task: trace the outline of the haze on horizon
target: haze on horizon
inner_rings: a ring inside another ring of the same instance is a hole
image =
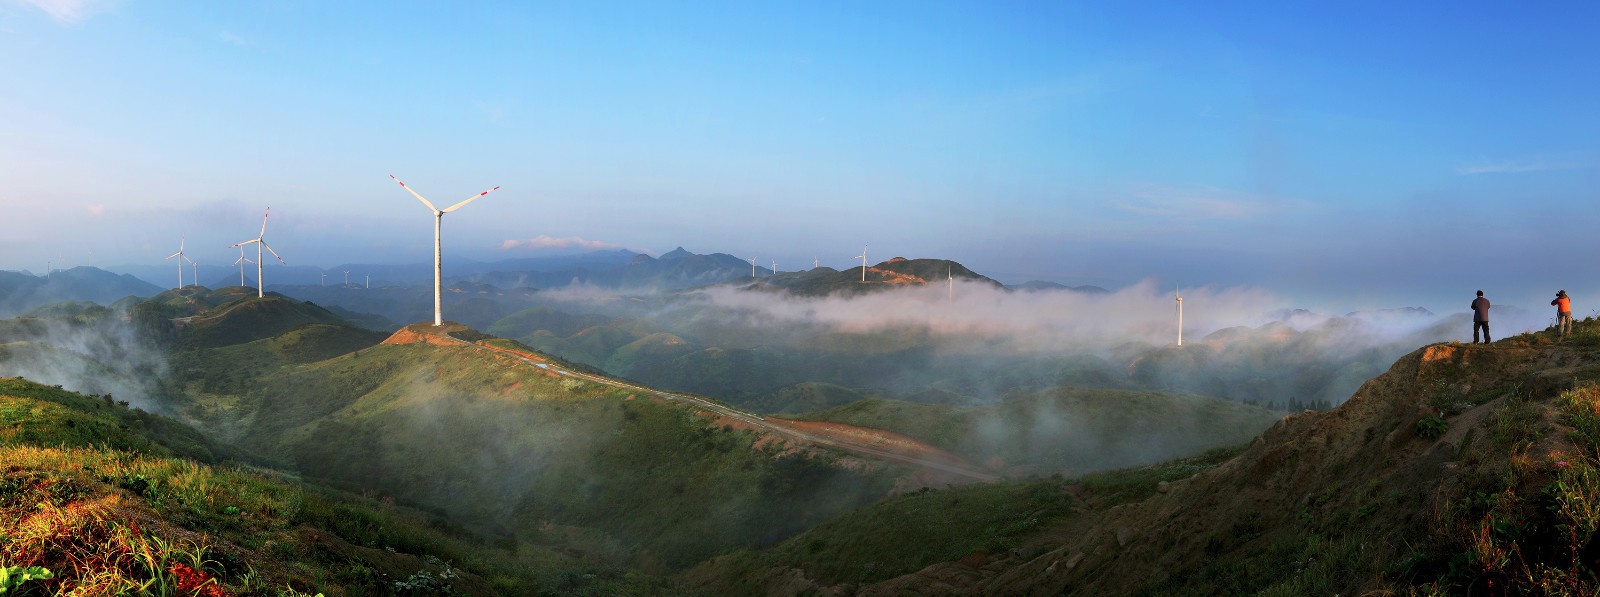
[[[1557,287],[1570,291],[1583,315],[1600,303],[1591,251],[1600,176],[1600,77],[1592,67],[1600,6],[1522,7],[1473,2],[1443,6],[1255,6],[1230,10],[1184,4],[699,4],[693,9],[649,3],[418,5],[284,3],[189,5],[130,0],[0,0],[0,199],[11,225],[0,231],[0,269],[157,264],[187,235],[187,251],[213,273],[238,256],[228,245],[253,237],[264,207],[273,207],[268,239],[294,265],[427,262],[432,242],[428,212],[386,178],[391,172],[442,206],[499,184],[501,191],[444,219],[445,251],[454,258],[492,260],[594,248],[731,253],[788,268],[848,265],[866,241],[874,262],[894,256],[946,258],[1010,284],[1035,279],[1119,289],[1152,279],[1189,286],[1265,288],[1292,304],[1335,311],[1405,306],[1459,311],[1479,287],[1500,303],[1539,309]]]

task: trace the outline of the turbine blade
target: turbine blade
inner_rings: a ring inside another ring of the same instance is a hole
[[[441,211],[443,213],[448,213],[458,209],[473,201],[486,195],[496,190],[501,187],[497,186],[495,187],[468,198]]]
[[[268,244],[263,241],[261,241],[262,246],[270,253],[282,263],[285,265],[287,265],[286,261],[273,250]]]
[[[264,238],[264,233],[267,223],[268,218],[270,214],[270,207],[267,207],[263,217],[263,223],[261,228],[261,232],[258,234],[258,238]]]
[[[234,244],[229,246],[228,248],[239,247],[259,242],[262,242],[260,238],[256,238],[258,239],[253,239]]]
[[[172,258],[181,256],[182,254],[180,251],[179,253],[175,253],[166,257],[165,259],[172,259]]]
[[[183,256],[182,256],[184,261],[188,261],[191,265],[197,263],[195,262],[191,259],[190,259],[185,255]]]
[[[391,178],[407,191],[420,201],[429,209],[436,212],[440,211],[433,204],[410,188],[407,185],[391,174]]]

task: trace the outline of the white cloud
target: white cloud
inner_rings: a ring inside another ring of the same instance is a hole
[[[622,249],[626,247],[619,244],[586,239],[574,236],[561,238],[540,235],[533,238],[524,240],[513,239],[504,241],[501,246],[501,250],[547,250],[574,249],[605,250]],[[645,252],[640,249],[635,252]]]
[[[57,21],[64,24],[76,24],[83,21],[95,13],[105,11],[115,0],[18,0],[23,4],[32,6],[44,12]]]
[[[244,38],[230,31],[221,31],[219,34],[220,40],[239,47],[245,47],[249,44]]]

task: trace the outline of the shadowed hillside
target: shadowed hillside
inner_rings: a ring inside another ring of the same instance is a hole
[[[1548,333],[1522,335],[1487,346],[1435,344],[1406,355],[1337,409],[1288,416],[1240,451],[1069,480],[1013,485],[1016,496],[997,498],[973,486],[890,501],[847,515],[850,527],[827,523],[772,550],[731,556],[700,568],[685,578],[696,585],[783,594],[833,590],[863,595],[918,594],[1448,594],[1595,594],[1600,533],[1600,352],[1600,321],[1580,322],[1570,340],[1556,344]],[[983,512],[1031,502],[1035,505],[994,522],[1001,529],[986,542],[959,541],[957,536],[925,537],[918,542],[886,541],[864,558],[894,566],[834,557],[825,547],[856,541],[855,532],[877,537],[917,537],[910,511],[931,508],[962,518],[967,504],[984,503]],[[964,555],[924,547],[945,542],[966,546]]]

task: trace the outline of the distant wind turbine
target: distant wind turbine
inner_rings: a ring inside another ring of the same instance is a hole
[[[326,272],[319,272],[320,278],[320,286],[324,286],[325,288],[325,284]]]
[[[178,289],[183,288],[182,279],[182,268],[184,261],[189,260],[184,253],[184,246],[187,238],[181,235],[180,240],[180,250],[164,259],[169,259],[178,258],[177,266],[178,276]]]
[[[264,234],[268,218],[270,214],[270,206],[264,212],[262,227],[257,238],[241,242],[229,247],[242,247],[249,244],[257,244],[258,248],[258,256],[255,262],[257,266],[257,276],[258,298],[264,297],[264,283],[262,265],[263,256],[262,251],[263,247],[282,263],[287,265],[285,261],[264,241]]]
[[[458,203],[441,210],[437,208],[430,202],[391,174],[391,178],[420,201],[433,212],[435,219],[435,278],[434,285],[435,311],[434,326],[442,326],[442,261],[441,238],[440,232],[443,214],[452,212],[500,188],[497,186],[470,197]]]
[[[756,257],[752,257],[750,260],[752,269],[752,273],[751,277],[754,278],[756,277]]]
[[[344,284],[345,286],[349,286],[349,282],[348,275],[350,273],[347,269],[343,271],[344,277]]]
[[[820,266],[820,261],[815,255],[814,257],[814,269],[819,268]]]
[[[854,257],[862,260],[862,268],[861,281],[863,284],[866,280],[867,267],[867,248],[869,244],[864,244],[863,252],[861,255]]]
[[[953,302],[953,268],[948,266],[947,265],[948,293],[947,302]]]
[[[774,260],[770,263],[772,263],[772,275],[775,276],[778,272],[777,265],[775,260]]]
[[[1177,346],[1182,347],[1183,304],[1183,299],[1179,293],[1176,284],[1175,287],[1175,295],[1177,306],[1178,323]]]
[[[365,288],[370,289],[370,275],[365,275],[365,279],[366,277]]]
[[[250,260],[245,256],[243,247],[240,245],[240,257],[233,263],[239,266],[240,270],[240,285],[242,288],[245,284],[245,272],[244,263],[255,263],[254,261]]]
[[[194,286],[199,287],[198,282],[198,262],[188,259],[185,255],[185,260],[188,260],[191,265],[192,269],[193,277],[192,281]]]

